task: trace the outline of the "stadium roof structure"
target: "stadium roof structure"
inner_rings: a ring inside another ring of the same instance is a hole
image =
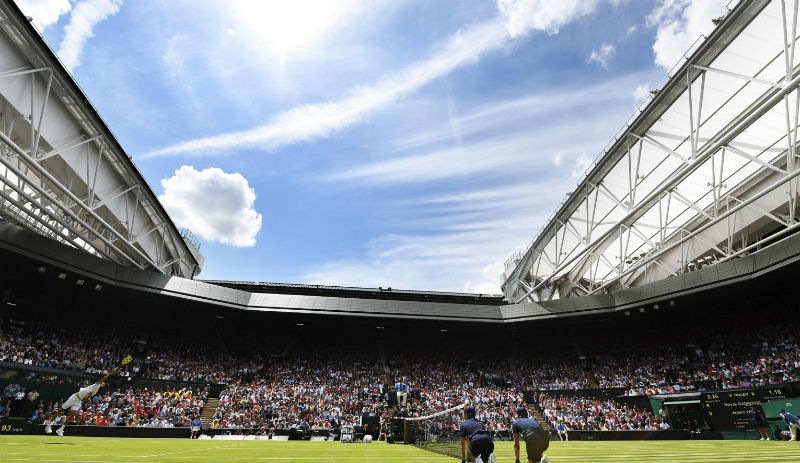
[[[450,292],[403,290],[390,287],[371,288],[334,286],[311,284],[301,284],[266,282],[255,282],[220,280],[201,280],[205,283],[258,293],[294,294],[301,295],[325,295],[335,297],[349,297],[365,299],[401,300],[427,302],[434,300],[441,302],[447,301],[466,304],[489,305],[502,305],[506,303],[502,295],[494,294],[459,293]]]
[[[800,113],[800,54],[795,55],[798,13],[800,1],[754,0],[740,2],[671,76],[669,80],[627,124],[525,252],[516,254],[507,265],[504,297],[484,295],[274,283],[194,280],[204,262],[197,241],[177,229],[148,185],[70,75],[13,2],[0,2],[0,262],[1,297],[48,296],[40,288],[55,284],[143,301],[198,303],[242,312],[471,322],[501,324],[607,312],[673,306],[676,298],[716,287],[753,280],[781,268],[797,269],[800,262],[797,141]]]
[[[322,315],[365,318],[503,323],[507,316],[507,306],[499,295],[485,295],[360,288],[352,288],[253,282],[203,281],[167,275],[109,261],[63,244],[11,222],[0,221],[0,262],[7,264],[0,266],[0,294],[29,299],[49,296],[40,288],[54,285],[81,288],[88,294],[124,294],[121,298],[145,301],[152,296],[178,305],[198,303],[221,310],[232,309],[252,313],[294,315]],[[539,315],[547,314],[546,310],[539,308]]]
[[[754,255],[783,244],[782,252],[797,256],[800,248],[785,248],[800,226],[798,206],[798,133],[800,113],[800,52],[798,52],[798,1],[751,0],[738,2],[723,18],[710,18],[716,26],[712,34],[694,46],[672,70],[664,87],[651,91],[652,96],[626,124],[526,249],[517,252],[507,261],[503,291],[510,303],[525,303],[607,296],[615,297],[636,288],[690,284],[704,274],[727,272]]]
[[[59,288],[67,293],[83,294],[72,300],[82,302],[99,296],[113,304],[154,305],[176,308],[196,304],[226,313],[230,310],[254,315],[299,317],[332,316],[343,318],[445,322],[464,322],[484,324],[507,324],[613,312],[641,312],[683,305],[681,297],[733,284],[741,285],[752,280],[762,284],[784,274],[775,269],[790,269],[789,275],[800,267],[800,235],[795,235],[760,252],[690,273],[691,279],[666,281],[620,291],[614,294],[536,302],[509,304],[497,295],[445,293],[377,288],[357,288],[294,284],[224,281],[203,281],[167,275],[109,261],[63,244],[14,223],[0,220],[0,302],[5,298],[58,305],[63,303],[58,294],[41,288]],[[766,275],[770,280],[755,280]]]
[[[164,274],[191,278],[200,272],[203,262],[198,241],[187,232],[177,229],[134,164],[68,72],[29,21],[11,0],[0,3],[0,218],[17,223],[45,236],[110,261]]]

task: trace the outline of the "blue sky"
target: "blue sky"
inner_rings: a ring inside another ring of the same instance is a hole
[[[620,128],[666,79],[667,72],[699,36],[712,30],[711,19],[723,15],[730,0],[168,0],[16,0],[64,63],[154,190],[175,222],[199,235],[206,261],[200,278],[485,293],[499,293],[504,262],[515,249],[526,246]]]

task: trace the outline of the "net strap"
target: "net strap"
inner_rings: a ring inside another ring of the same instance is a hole
[[[399,419],[409,421],[418,421],[425,420],[442,415],[447,414],[459,409],[466,407],[469,403],[464,403],[457,406],[435,413],[430,415],[418,417],[403,417]]]

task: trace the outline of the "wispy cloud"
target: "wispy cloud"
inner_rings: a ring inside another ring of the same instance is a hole
[[[148,158],[179,153],[224,151],[240,147],[257,146],[267,150],[274,150],[286,145],[330,136],[368,117],[375,111],[414,92],[431,81],[473,60],[485,51],[496,47],[507,36],[504,24],[498,20],[468,29],[452,39],[437,53],[430,58],[414,65],[394,75],[388,76],[374,86],[353,89],[348,96],[337,102],[308,105],[303,105],[276,115],[268,124],[244,131],[224,134],[189,141],[147,153],[141,158]]]
[[[475,175],[488,176],[541,175],[541,163],[550,164],[555,158],[566,167],[583,171],[591,157],[585,154],[599,152],[618,127],[617,121],[623,121],[635,109],[629,100],[630,89],[646,74],[634,74],[604,82],[594,86],[571,89],[550,88],[547,92],[476,108],[461,117],[420,133],[398,136],[389,148],[391,155],[369,163],[351,166],[345,170],[329,174],[325,179],[332,181],[356,182],[383,186],[429,182]],[[443,143],[452,137],[453,125],[463,137],[460,144]],[[580,111],[584,116],[577,119],[573,116]],[[592,108],[591,115],[585,113],[585,108]]]
[[[465,28],[438,47],[430,57],[383,78],[375,84],[351,89],[345,97],[338,101],[302,105],[277,114],[267,123],[249,130],[227,133],[190,140],[145,153],[139,157],[143,159],[182,153],[210,154],[228,151],[244,147],[255,147],[270,151],[289,145],[329,137],[357,123],[364,121],[377,111],[415,92],[429,83],[461,67],[474,63],[488,53],[506,46],[515,38],[525,35],[534,30],[556,33],[560,27],[578,18],[591,14],[602,0],[498,0],[499,15],[491,20]]]
[[[33,18],[33,24],[42,31],[55,24],[61,16],[67,13],[72,9],[69,0],[14,0],[24,14]]]
[[[311,269],[302,276],[303,281],[318,284],[370,287],[387,286],[402,289],[445,291],[459,291],[489,294],[500,294],[502,266],[497,273],[472,272],[474,268],[482,269],[486,267],[486,259],[499,254],[490,252],[470,252],[470,248],[486,250],[486,242],[479,237],[468,234],[454,234],[438,237],[403,235],[385,236],[370,242],[367,247],[369,256],[368,260],[333,262],[319,265]],[[464,282],[461,287],[452,287],[456,281]],[[503,249],[500,255],[507,253],[508,249]]]
[[[64,36],[59,46],[58,55],[65,66],[71,70],[80,64],[82,52],[85,42],[94,35],[93,29],[99,23],[118,12],[123,4],[123,0],[85,0],[76,4],[72,11],[69,22],[64,29]]]
[[[620,104],[619,97],[640,79],[651,77],[651,72],[636,73],[601,82],[595,85],[564,89],[556,87],[544,92],[506,101],[498,101],[473,109],[458,117],[450,120],[450,132],[439,127],[422,129],[394,139],[389,149],[393,154],[431,146],[452,140],[452,131],[456,129],[462,139],[480,135],[516,132],[522,130],[530,133],[538,126],[537,121],[542,118],[548,125],[556,124],[554,118],[572,118],[571,113],[586,107],[603,108]],[[595,119],[582,117],[581,120]]]
[[[401,134],[396,135],[399,141],[390,145],[391,158],[351,168],[331,175],[325,179],[350,188],[397,188],[418,183],[448,185],[450,189],[399,201],[390,207],[414,233],[394,233],[380,236],[364,244],[364,257],[321,264],[310,270],[303,278],[311,282],[492,293],[500,292],[503,265],[510,251],[532,239],[547,216],[574,186],[592,158],[585,153],[597,153],[635,106],[630,99],[630,89],[644,78],[644,74],[634,74],[589,87],[574,89],[551,89],[544,93],[465,110],[463,116],[431,128],[414,138]],[[463,136],[462,144],[453,147],[442,142],[451,137],[454,125]],[[586,116],[578,120],[571,116],[577,111]],[[446,183],[455,177],[460,181]]]
[[[612,45],[607,43],[603,43],[598,49],[592,50],[588,58],[588,61],[597,63],[604,69],[608,70],[608,66],[610,61],[615,57],[616,53],[616,48]]]
[[[551,178],[541,183],[525,182],[471,190],[467,189],[444,196],[424,196],[415,201],[396,205],[397,208],[419,209],[423,207],[432,214],[429,218],[412,219],[410,224],[429,231],[409,234],[387,234],[370,241],[364,247],[365,257],[321,264],[309,270],[303,277],[304,281],[326,284],[372,286],[500,294],[503,264],[510,250],[529,240],[535,232],[532,224],[542,224],[554,203],[563,196],[561,179]]]
[[[519,135],[513,136],[500,136],[484,139],[479,142],[460,147],[456,146],[436,149],[419,154],[366,164],[328,176],[328,180],[356,180],[377,184],[423,183],[447,178],[462,177],[479,173],[486,174],[498,171],[531,153],[537,148],[528,135]]]

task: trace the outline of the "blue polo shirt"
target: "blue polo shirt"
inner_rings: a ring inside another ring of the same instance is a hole
[[[512,433],[516,433],[521,435],[524,437],[530,434],[537,429],[541,429],[541,427],[537,421],[531,418],[518,418],[512,425]]]
[[[788,412],[784,412],[783,415],[784,420],[788,423],[792,423],[798,425],[800,425],[800,419],[796,416]]]
[[[481,437],[483,436],[490,437],[489,431],[485,430],[483,423],[473,418],[467,420],[462,423],[460,429],[460,434],[462,437],[466,437],[472,440],[477,437]]]

